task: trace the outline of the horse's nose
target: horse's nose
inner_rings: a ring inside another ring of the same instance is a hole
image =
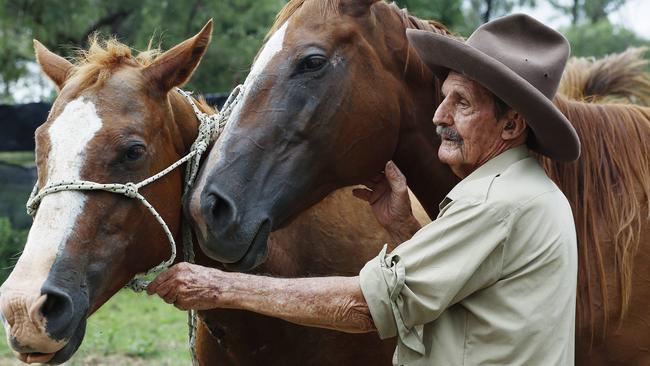
[[[44,294],[40,294],[36,297],[21,292],[11,291],[4,291],[0,296],[0,309],[7,334],[7,338],[12,349],[24,356],[30,355],[32,361],[37,353],[45,355],[56,352],[62,348],[65,344],[65,340],[61,338],[55,338],[48,332],[51,324],[44,314],[42,309],[48,302],[48,295]]]
[[[55,338],[63,338],[68,335],[70,324],[74,317],[74,304],[70,296],[62,290],[54,287],[44,287],[42,290],[42,301],[37,302],[39,306],[39,310],[45,321],[46,331]]]
[[[232,197],[217,190],[206,187],[204,191],[201,195],[201,208],[202,216],[208,228],[207,236],[201,239],[201,247],[208,256],[223,263],[233,263],[239,261],[245,255],[250,243],[250,239],[240,233],[246,230],[246,225],[238,213],[237,205]]]

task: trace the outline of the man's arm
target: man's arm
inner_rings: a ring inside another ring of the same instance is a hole
[[[361,291],[358,277],[328,277],[289,279],[226,272],[187,263],[180,263],[159,275],[146,289],[150,295],[156,293],[165,301],[183,310],[192,309],[203,310],[217,308],[225,308],[247,310],[282,319],[302,325],[332,329],[352,333],[363,333],[376,330],[368,306]]]

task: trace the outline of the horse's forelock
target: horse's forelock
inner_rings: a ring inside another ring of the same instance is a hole
[[[81,49],[77,50],[77,54],[74,60],[75,71],[69,76],[69,79],[75,79],[77,83],[82,89],[97,84],[101,85],[105,81],[112,75],[115,70],[124,65],[145,67],[151,64],[162,52],[159,47],[152,47],[152,42],[149,42],[147,49],[136,54],[134,54],[131,48],[112,37],[101,39],[97,34],[93,34],[88,38],[89,47],[85,50]]]

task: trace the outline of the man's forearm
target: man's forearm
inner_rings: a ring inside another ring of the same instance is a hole
[[[239,273],[231,273],[184,262],[175,265],[157,276],[147,288],[147,294],[158,294],[164,301],[184,310],[192,309],[201,310],[221,308],[241,309],[279,318],[302,325],[326,328],[353,333],[369,332],[375,330],[368,306],[361,291],[358,277],[282,278],[277,278]]]
[[[375,328],[366,302],[361,291],[358,277],[329,277],[290,279],[276,278],[237,273],[229,273],[221,272],[221,279],[215,279],[221,282],[217,307],[247,310],[282,319],[302,325],[326,328],[353,333],[372,332]]]

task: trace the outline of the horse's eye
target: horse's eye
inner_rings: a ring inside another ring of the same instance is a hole
[[[146,153],[146,149],[144,145],[137,144],[139,145],[134,145],[130,146],[126,152],[125,156],[126,160],[130,161],[134,161],[139,159]]]
[[[321,68],[325,66],[327,62],[327,58],[321,55],[312,55],[305,58],[300,62],[299,67],[299,71],[304,72],[311,72],[320,70]]]

